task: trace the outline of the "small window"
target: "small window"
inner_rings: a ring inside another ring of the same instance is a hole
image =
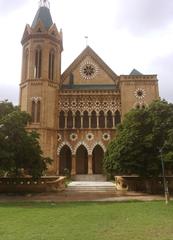
[[[34,76],[36,78],[41,78],[41,72],[42,58],[42,52],[40,48],[37,48],[35,52],[35,61]]]
[[[55,54],[53,50],[51,50],[49,54],[49,80],[54,80],[54,70],[55,58]]]

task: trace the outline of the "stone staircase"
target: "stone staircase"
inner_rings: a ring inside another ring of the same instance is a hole
[[[72,181],[80,181],[91,182],[89,181],[93,182],[97,182],[95,181],[100,182],[106,182],[106,176],[102,175],[103,174],[99,174],[85,175],[87,174],[83,175],[79,175],[80,174],[71,177]]]
[[[67,192],[74,193],[72,194],[79,193],[105,193],[109,194],[111,193],[115,193],[115,186],[112,182],[100,181],[102,182],[96,181],[75,181],[70,183],[69,183],[67,188],[66,191]]]

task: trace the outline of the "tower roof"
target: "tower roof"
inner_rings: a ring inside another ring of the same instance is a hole
[[[130,74],[131,75],[144,75],[138,71],[139,70],[133,69]]]
[[[34,28],[35,28],[38,22],[41,21],[46,29],[49,29],[52,25],[53,23],[52,18],[50,13],[50,9],[46,6],[40,6],[36,14],[31,27]]]

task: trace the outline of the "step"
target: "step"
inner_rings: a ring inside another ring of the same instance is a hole
[[[115,192],[115,188],[114,188],[109,187],[111,188],[106,187],[108,188],[98,187],[89,187],[91,188],[87,187],[77,187],[79,188],[75,187],[69,187],[65,190],[67,191],[70,192],[68,191],[75,192]]]
[[[101,174],[91,174],[93,175],[84,174],[86,175],[82,174],[78,174],[73,176],[70,178],[74,181],[97,181],[102,182],[106,181],[106,176],[105,176]]]
[[[69,192],[100,192],[110,193],[115,192],[115,187],[113,183],[112,182],[108,182],[86,181],[75,181],[77,182],[73,182],[69,183],[69,184],[66,190]]]

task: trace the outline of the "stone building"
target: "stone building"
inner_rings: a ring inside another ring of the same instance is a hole
[[[83,51],[63,73],[61,73],[61,54],[63,50],[62,30],[58,30],[51,17],[48,1],[42,0],[31,26],[27,24],[25,28],[21,43],[23,47],[22,74],[20,88],[20,100],[21,110],[25,111],[31,114],[32,118],[32,122],[28,127],[29,130],[36,130],[40,135],[40,143],[45,156],[49,156],[53,159],[53,163],[49,169],[50,174],[63,174],[64,169],[68,169],[73,175],[82,174],[102,174],[102,160],[106,147],[110,140],[116,136],[116,127],[127,112],[133,108],[144,108],[155,99],[159,97],[157,75],[144,75],[134,69],[129,75],[118,75],[112,71],[108,65],[88,46]]]

